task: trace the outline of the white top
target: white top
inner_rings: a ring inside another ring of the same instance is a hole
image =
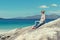
[[[45,20],[45,14],[42,14],[41,16],[40,23],[43,23]]]

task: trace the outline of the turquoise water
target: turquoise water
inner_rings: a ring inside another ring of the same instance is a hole
[[[9,30],[17,28],[21,28],[33,25],[36,23],[34,22],[40,19],[1,19],[0,22],[0,29],[7,29],[5,30],[9,29]],[[54,19],[46,19],[46,23],[53,20]]]

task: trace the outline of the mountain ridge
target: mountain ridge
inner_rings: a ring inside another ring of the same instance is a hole
[[[36,15],[32,16],[23,17],[11,18],[14,19],[40,19],[41,17],[41,15]],[[60,18],[60,15],[52,14],[50,15],[46,15],[46,19],[55,19]]]
[[[40,19],[41,17],[41,15],[36,15],[32,16],[22,17],[10,18],[6,18],[9,19]],[[52,15],[46,15],[46,19],[55,19],[60,18],[60,15],[54,14],[50,14]],[[5,18],[0,18],[1,19],[7,19]]]

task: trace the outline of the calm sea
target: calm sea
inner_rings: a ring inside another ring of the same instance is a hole
[[[7,29],[5,30],[9,29],[9,30],[17,28],[21,28],[33,25],[35,24],[35,21],[39,20],[37,19],[1,19],[0,22],[0,29]],[[55,20],[53,19],[46,19],[46,23],[50,21]]]

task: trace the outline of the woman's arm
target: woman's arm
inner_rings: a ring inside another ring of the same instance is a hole
[[[40,22],[46,21],[45,20],[45,15],[44,13],[41,17]]]

